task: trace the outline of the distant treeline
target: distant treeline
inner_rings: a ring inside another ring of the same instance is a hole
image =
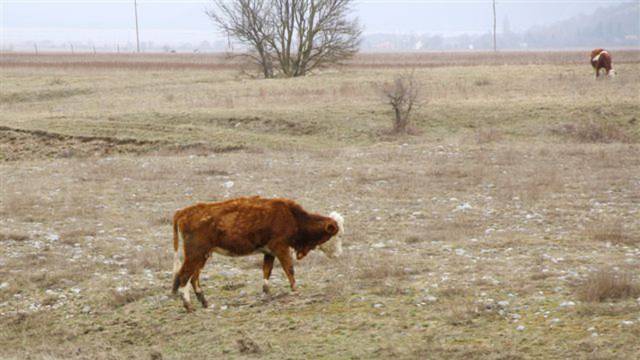
[[[578,16],[549,26],[533,28],[523,33],[515,33],[510,30],[507,22],[497,37],[498,47],[502,49],[537,49],[560,48],[593,47],[640,47],[640,3],[628,3],[617,6],[597,9],[593,14]],[[477,35],[464,34],[459,36],[423,35],[376,34],[365,36],[362,51],[435,50],[492,49],[492,33]]]

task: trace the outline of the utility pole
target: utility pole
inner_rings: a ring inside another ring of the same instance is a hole
[[[496,2],[497,1],[493,0],[493,48],[494,52],[497,52],[496,30]]]
[[[38,50],[37,43],[34,42],[35,54],[36,55],[38,55]]]
[[[139,33],[138,19],[137,4],[137,0],[134,0],[134,9],[135,17],[136,35],[136,42],[137,50],[138,54],[140,52]]]

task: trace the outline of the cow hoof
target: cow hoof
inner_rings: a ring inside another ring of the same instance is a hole
[[[196,296],[198,300],[204,308],[208,308],[208,302],[204,296],[203,292],[196,292]]]
[[[268,285],[263,285],[263,289],[262,287],[263,292],[265,295],[269,295],[270,293],[270,289]]]
[[[185,303],[187,302],[183,303],[183,305],[187,313],[190,313],[196,310],[194,308],[190,303]]]

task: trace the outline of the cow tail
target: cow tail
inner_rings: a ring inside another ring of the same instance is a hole
[[[173,247],[174,251],[173,266],[173,286],[172,290],[174,294],[177,292],[179,285],[179,279],[178,274],[182,265],[180,258],[180,250],[183,246],[184,242],[182,233],[179,228],[179,225],[177,219],[174,219],[173,226]]]

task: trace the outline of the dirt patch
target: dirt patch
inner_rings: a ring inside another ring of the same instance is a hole
[[[79,136],[66,135],[39,130],[33,130],[15,129],[0,125],[0,161],[12,161],[57,158],[81,158],[95,156],[107,156],[121,154],[143,154],[152,152],[172,154],[193,152],[198,154],[211,153],[224,153],[242,150],[246,148],[240,145],[234,146],[217,147],[202,143],[186,144],[175,144],[163,141],[155,141],[107,137]]]

